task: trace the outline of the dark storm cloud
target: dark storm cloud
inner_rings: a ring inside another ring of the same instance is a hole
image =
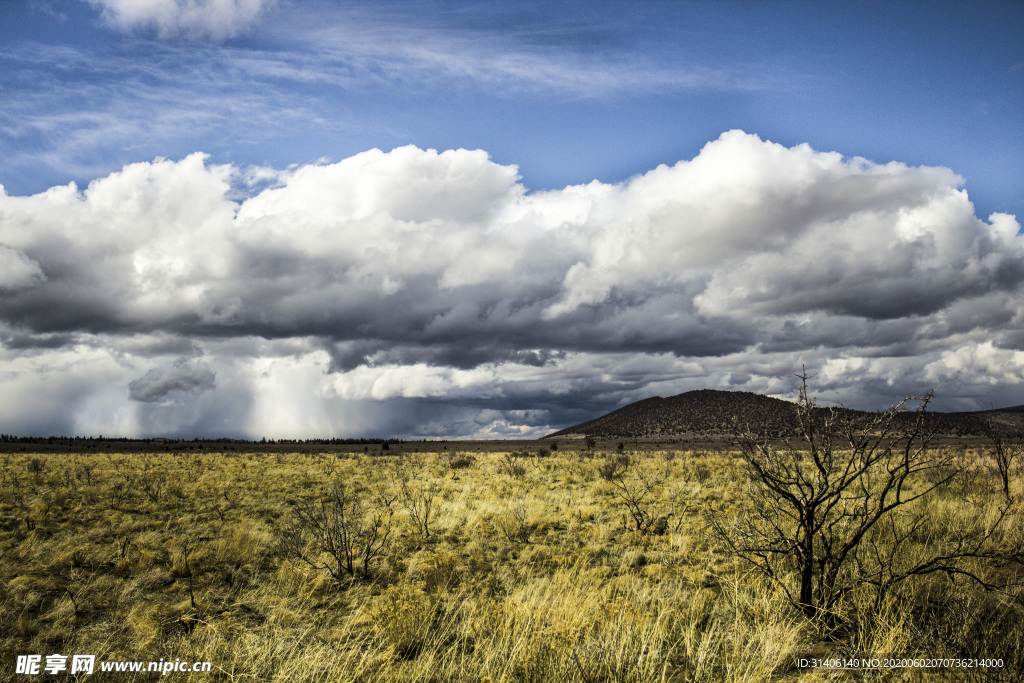
[[[897,388],[993,371],[1012,384],[1019,372],[1024,244],[1015,218],[1001,213],[981,220],[951,170],[890,163],[882,165],[798,146],[788,149],[735,130],[708,144],[695,159],[654,169],[619,185],[598,183],[533,194],[524,191],[514,167],[495,164],[481,151],[372,150],[335,164],[303,166],[283,173],[249,199],[235,200],[239,170],[207,164],[203,155],[135,164],[79,190],[66,185],[29,198],[0,195],[0,259],[11,267],[0,279],[5,359],[20,382],[89,361],[89,372],[130,389],[125,430],[150,430],[163,409],[182,427],[225,425],[189,411],[222,394],[247,411],[230,417],[246,433],[334,434],[376,428],[407,434],[455,434],[486,414],[506,432],[561,426],[584,407],[600,411],[629,400],[705,386],[779,392],[802,362],[819,369],[829,391],[856,391],[860,381]],[[105,394],[78,422],[97,425],[117,401]],[[30,365],[27,354],[70,354]],[[377,408],[401,402],[402,418]]]
[[[132,400],[149,403],[160,401],[170,393],[176,391],[199,394],[214,388],[216,375],[206,363],[194,359],[180,358],[167,368],[153,368],[141,377],[129,383],[129,395]]]
[[[76,334],[25,334],[15,330],[0,333],[0,343],[9,350],[59,349],[74,344],[77,338]]]

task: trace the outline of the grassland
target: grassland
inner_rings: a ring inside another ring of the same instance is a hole
[[[942,680],[1020,680],[1024,669],[1024,604],[1012,578],[1019,566],[1011,557],[972,560],[971,571],[1009,588],[989,591],[965,577],[936,573],[901,583],[879,602],[869,585],[851,590],[829,624],[808,618],[760,573],[727,551],[707,522],[748,514],[747,481],[737,453],[724,450],[578,451],[563,443],[557,451],[501,452],[404,452],[283,453],[187,451],[171,453],[8,453],[1,456],[0,503],[0,679],[32,680],[13,673],[16,654],[96,654],[100,659],[210,661],[211,673],[170,673],[163,680],[228,681],[428,681],[483,682]],[[959,447],[956,454],[965,474],[916,505],[928,522],[901,541],[900,553],[922,553],[1002,515],[1000,548],[1021,548],[1020,481],[1009,505],[984,449]],[[1003,667],[840,671],[797,667],[799,659],[832,657],[870,658],[999,658]],[[346,523],[357,559],[350,574],[303,517],[329,514],[340,490],[351,505]],[[82,680],[155,680],[154,674],[97,673]]]

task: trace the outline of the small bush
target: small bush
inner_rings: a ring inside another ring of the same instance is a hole
[[[457,558],[448,552],[439,549],[428,553],[425,559],[421,562],[420,571],[426,590],[430,593],[444,592],[458,585],[460,581],[460,577],[457,567]]]
[[[519,452],[513,452],[505,455],[502,464],[502,469],[505,474],[515,478],[522,478],[526,473],[526,467],[519,462],[520,458],[526,457],[527,454]]]
[[[511,508],[504,513],[498,516],[495,520],[495,525],[497,528],[508,541],[516,543],[527,543],[533,531],[533,526],[527,523],[527,512],[525,506],[520,504]]]
[[[409,584],[390,586],[375,602],[371,608],[370,614],[376,630],[381,637],[393,648],[395,655],[401,659],[413,659],[425,647],[433,629],[431,601],[423,590]]]
[[[451,470],[457,470],[469,468],[476,460],[470,455],[453,452],[446,455],[446,465]]]
[[[612,481],[618,479],[626,473],[631,463],[630,457],[624,453],[613,456],[609,455],[602,464],[598,465],[597,470],[600,477],[607,481]]]

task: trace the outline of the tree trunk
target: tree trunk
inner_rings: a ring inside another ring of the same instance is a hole
[[[813,617],[815,613],[813,590],[814,566],[815,562],[814,555],[814,537],[805,527],[803,538],[801,542],[800,593],[800,604],[805,614],[809,617]]]

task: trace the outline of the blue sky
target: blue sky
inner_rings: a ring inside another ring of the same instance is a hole
[[[434,3],[277,2],[228,37],[181,29],[162,36],[152,23],[117,25],[97,2],[2,2],[3,118],[0,176],[9,193],[31,193],[72,180],[81,183],[135,161],[207,151],[214,161],[280,167],[322,159],[337,160],[373,147],[482,148],[500,163],[517,164],[527,188],[548,189],[598,179],[611,182],[695,155],[705,142],[734,127],[789,146],[806,142],[816,149],[888,161],[947,166],[961,175],[980,212],[1021,211],[1024,193],[1024,7],[1019,3],[640,2]]]
[[[34,406],[0,406],[9,431],[238,434],[468,436],[536,435],[640,398],[709,386],[786,395],[801,361],[819,372],[823,398],[872,408],[935,385],[947,410],[1024,402],[1024,312],[1016,302],[1024,269],[1019,224],[1024,205],[1024,5],[1018,2],[308,2],[260,0],[31,0],[0,4],[0,262],[0,328],[6,389],[42,391]],[[66,266],[70,247],[111,260],[102,272]],[[266,405],[270,391],[293,393],[294,415]],[[181,223],[181,207],[195,204],[222,218]],[[328,289],[337,298],[298,315]],[[403,252],[423,267],[390,260]],[[263,249],[246,240],[263,229]],[[519,257],[513,274],[500,261]]]

